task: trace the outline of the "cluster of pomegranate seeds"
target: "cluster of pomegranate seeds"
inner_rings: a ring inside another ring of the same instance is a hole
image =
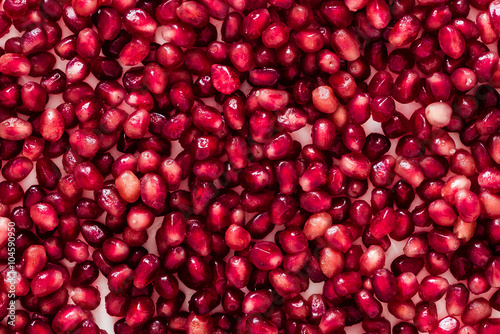
[[[115,334],[187,333],[192,334],[339,334],[360,323],[355,332],[409,334],[500,334],[500,258],[500,43],[500,0],[492,0],[303,0],[165,0],[4,0],[0,18],[0,35],[5,42],[0,58],[0,261],[7,264],[0,277],[0,333],[48,334],[52,333],[103,334],[97,323],[112,320]],[[17,307],[13,316],[7,308],[14,299]],[[98,285],[103,276],[108,286]],[[8,234],[15,224],[15,236]]]

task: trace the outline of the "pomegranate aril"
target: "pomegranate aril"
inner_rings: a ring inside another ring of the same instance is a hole
[[[78,306],[85,310],[93,310],[97,308],[101,301],[100,291],[96,288],[91,286],[82,286],[77,288],[73,289],[73,293],[71,297],[74,303]]]
[[[153,300],[149,297],[138,297],[131,300],[125,316],[125,320],[128,325],[133,328],[141,326],[145,324],[153,317],[154,311],[154,304]]]
[[[48,295],[54,292],[61,287],[64,283],[64,279],[62,274],[59,270],[48,270],[40,272],[34,277],[31,283],[31,288],[34,295],[38,297],[43,297]]]
[[[346,29],[340,29],[332,33],[330,41],[333,49],[335,50],[339,57],[345,60],[350,61],[356,60],[360,55],[360,47],[356,38],[352,33],[352,32]]]
[[[466,306],[461,318],[465,325],[475,325],[483,320],[488,318],[491,314],[492,310],[490,305],[488,301],[482,297],[473,300]]]
[[[141,37],[151,37],[155,32],[157,24],[147,11],[143,9],[139,8],[129,9],[124,13],[123,22],[128,32],[129,32],[133,35]]]
[[[490,290],[491,287],[488,284],[484,275],[480,273],[473,273],[468,279],[468,287],[471,293],[475,295],[480,295]]]

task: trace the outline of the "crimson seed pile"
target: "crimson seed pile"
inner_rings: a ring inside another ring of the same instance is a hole
[[[0,333],[59,333],[102,334],[91,313],[103,302],[117,334],[190,333],[237,333],[336,334],[359,322],[365,333],[500,334],[500,319],[492,317],[492,309],[500,310],[500,169],[500,61],[497,48],[500,31],[500,0],[351,0],[268,0],[165,0],[4,0],[0,18],[0,36],[16,31],[19,36],[6,39],[0,60],[0,152],[4,181],[0,183],[0,259],[6,263],[9,225],[16,224],[14,269],[1,271],[0,316],[6,317],[11,293],[21,306],[8,325],[0,324]],[[391,262],[385,258],[393,240],[406,242],[402,252]],[[381,125],[382,132],[367,135],[363,126],[370,118]],[[302,146],[293,132],[310,129],[311,144]],[[99,275],[105,276],[110,293],[103,294],[94,284]],[[304,295],[311,282],[322,283],[322,293]],[[61,95],[64,102],[53,109],[46,106],[52,95]],[[413,102],[413,112],[404,115],[395,108]],[[22,187],[33,168],[38,183]],[[447,313],[438,315],[436,303],[443,298]],[[382,316],[383,306],[397,320],[392,323]],[[85,81],[91,75],[99,81],[93,88]],[[65,70],[55,68],[57,56],[63,60]],[[160,228],[151,228],[156,217],[163,217]],[[361,199],[372,184],[369,202]],[[153,237],[154,250],[143,247]],[[72,33],[63,37],[62,24]]]

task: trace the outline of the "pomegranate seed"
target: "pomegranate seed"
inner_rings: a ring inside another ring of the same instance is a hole
[[[85,310],[92,310],[96,309],[99,305],[101,301],[101,297],[98,289],[94,287],[90,286],[81,286],[83,287],[78,287],[73,290],[73,294],[71,297],[73,301],[78,306]]]
[[[25,56],[12,53],[7,53],[0,56],[0,71],[6,75],[19,76],[24,76],[29,74],[31,68],[31,64],[29,60]]]
[[[255,245],[251,250],[249,260],[260,270],[271,270],[278,267],[282,260],[282,256],[281,252],[278,247],[274,244],[269,242],[260,242]]]
[[[362,315],[368,318],[375,318],[380,315],[382,311],[382,307],[380,303],[373,296],[370,292],[364,289],[360,289],[355,293],[354,298],[355,303],[359,308]]]
[[[264,30],[271,22],[269,11],[266,9],[258,9],[253,11],[246,16],[242,23],[241,30],[242,35],[251,40],[254,39],[259,38],[262,34]]]
[[[358,43],[355,37],[349,30],[345,29],[340,29],[335,31],[331,36],[330,42],[333,48],[336,52],[339,57],[345,60],[350,61],[356,60],[360,55],[360,48]]]
[[[157,25],[156,23],[149,13],[143,9],[138,8],[127,10],[124,14],[124,18],[123,22],[127,30],[133,35],[141,37],[151,37],[154,33],[156,29]]]
[[[302,51],[307,52],[318,52],[323,48],[324,44],[324,39],[319,30],[311,29],[307,29],[299,32],[296,36],[296,41],[297,45]],[[282,27],[286,32],[287,26]],[[266,38],[266,35],[262,36]],[[288,32],[285,33],[288,35]]]
[[[321,270],[325,276],[330,278],[340,274],[344,265],[344,258],[341,252],[331,248],[325,246],[320,252],[320,266]],[[336,266],[332,266],[332,262],[336,262]]]
[[[240,85],[240,80],[238,74],[234,68],[227,66],[214,64],[211,68],[211,74],[214,87],[216,90],[224,94],[230,94],[239,89]]]
[[[154,311],[154,303],[150,297],[138,297],[131,300],[125,316],[125,321],[127,325],[133,328],[138,327],[147,323],[153,317]]]
[[[405,15],[398,20],[395,25],[392,29],[389,35],[389,41],[394,47],[398,47],[406,45],[411,43],[415,39],[419,29],[420,29],[420,21],[413,15]]]
[[[59,270],[48,270],[40,272],[34,277],[31,283],[31,288],[34,295],[38,297],[42,297],[46,296],[59,289],[64,283],[63,275]]]
[[[438,36],[440,45],[446,55],[454,59],[458,59],[465,51],[465,41],[463,37],[459,31],[455,27],[451,25],[443,26],[439,31],[439,35]]]
[[[452,108],[448,104],[441,102],[434,102],[427,106],[425,110],[426,117],[430,124],[437,127],[446,127],[450,123],[452,112]]]
[[[488,318],[491,314],[492,310],[490,304],[486,299],[482,298],[477,298],[472,301],[466,306],[461,318],[465,325],[475,325],[483,320]]]
[[[346,319],[346,312],[340,308],[335,307],[326,311],[322,317],[318,326],[321,332],[327,333],[325,332],[334,333],[341,332],[345,325]]]
[[[47,257],[45,249],[40,245],[34,245],[27,248],[23,253],[23,257],[25,264],[23,269],[23,273],[26,278],[32,279],[44,268],[47,261]]]

